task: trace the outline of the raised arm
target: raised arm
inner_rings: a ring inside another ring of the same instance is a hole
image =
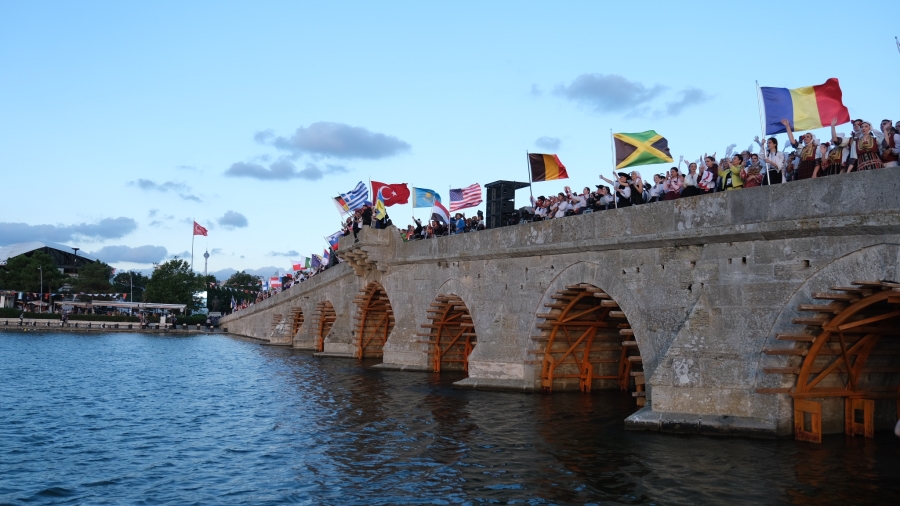
[[[836,130],[837,121],[838,121],[837,117],[832,118],[830,128],[831,126],[832,143],[838,144],[839,139],[837,135]]]
[[[796,146],[797,143],[795,139],[791,128],[790,123],[787,119],[783,119],[782,118],[781,123],[785,126],[789,141],[792,146]]]
[[[608,183],[612,185],[616,184],[611,180],[607,178],[602,175],[600,175],[599,178]]]

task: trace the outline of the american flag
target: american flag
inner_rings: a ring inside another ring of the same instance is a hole
[[[482,203],[482,194],[480,185],[477,183],[465,188],[457,189],[450,189],[450,212],[454,212],[463,209],[477,206]]]

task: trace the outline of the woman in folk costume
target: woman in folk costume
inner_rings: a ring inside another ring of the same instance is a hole
[[[644,185],[640,172],[635,170],[631,174],[631,180],[629,184],[631,189],[631,199],[633,205],[638,205],[644,203],[643,199]]]
[[[778,150],[778,140],[774,137],[769,138],[766,143],[766,148],[763,152],[763,147],[759,137],[755,137],[754,139],[761,149],[759,156],[762,162],[768,166],[768,173],[763,173],[763,185],[782,183],[786,163],[784,154]]]
[[[879,169],[884,167],[883,163],[879,155],[879,143],[874,134],[870,123],[865,121],[861,125],[861,134],[855,141],[854,147],[856,152],[857,166],[859,171]]]
[[[740,177],[744,182],[743,188],[747,188],[761,186],[765,171],[765,167],[760,164],[759,156],[756,154],[750,154],[750,165],[741,171]]]
[[[803,147],[799,154],[800,160],[797,169],[796,180],[812,178],[820,163],[817,150],[817,140],[812,133],[807,133],[802,136],[803,143]],[[796,149],[800,148],[800,143],[795,140],[789,121],[784,118],[781,122],[786,128],[790,144]]]
[[[690,197],[699,195],[705,192],[699,188],[699,176],[697,172],[697,164],[692,162],[688,166],[688,173],[684,178],[684,187],[681,196],[683,197]]]
[[[882,142],[882,152],[881,157],[884,167],[897,167],[900,160],[900,135],[894,126],[892,126],[889,120],[882,121],[882,132],[884,135]]]

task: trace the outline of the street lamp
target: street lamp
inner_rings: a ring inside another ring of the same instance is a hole
[[[76,275],[77,273],[77,251],[81,248],[76,247],[72,247],[72,248],[74,251],[75,258],[73,261],[73,270],[74,268]]]

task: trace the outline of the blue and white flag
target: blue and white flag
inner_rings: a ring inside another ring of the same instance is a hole
[[[430,189],[418,188],[414,187],[412,192],[413,200],[413,208],[424,207],[432,207],[435,202],[441,202],[441,198],[439,194]]]
[[[347,193],[342,193],[341,196],[347,205],[350,211],[362,208],[365,204],[369,197],[368,187],[361,181],[360,181],[353,190]]]

